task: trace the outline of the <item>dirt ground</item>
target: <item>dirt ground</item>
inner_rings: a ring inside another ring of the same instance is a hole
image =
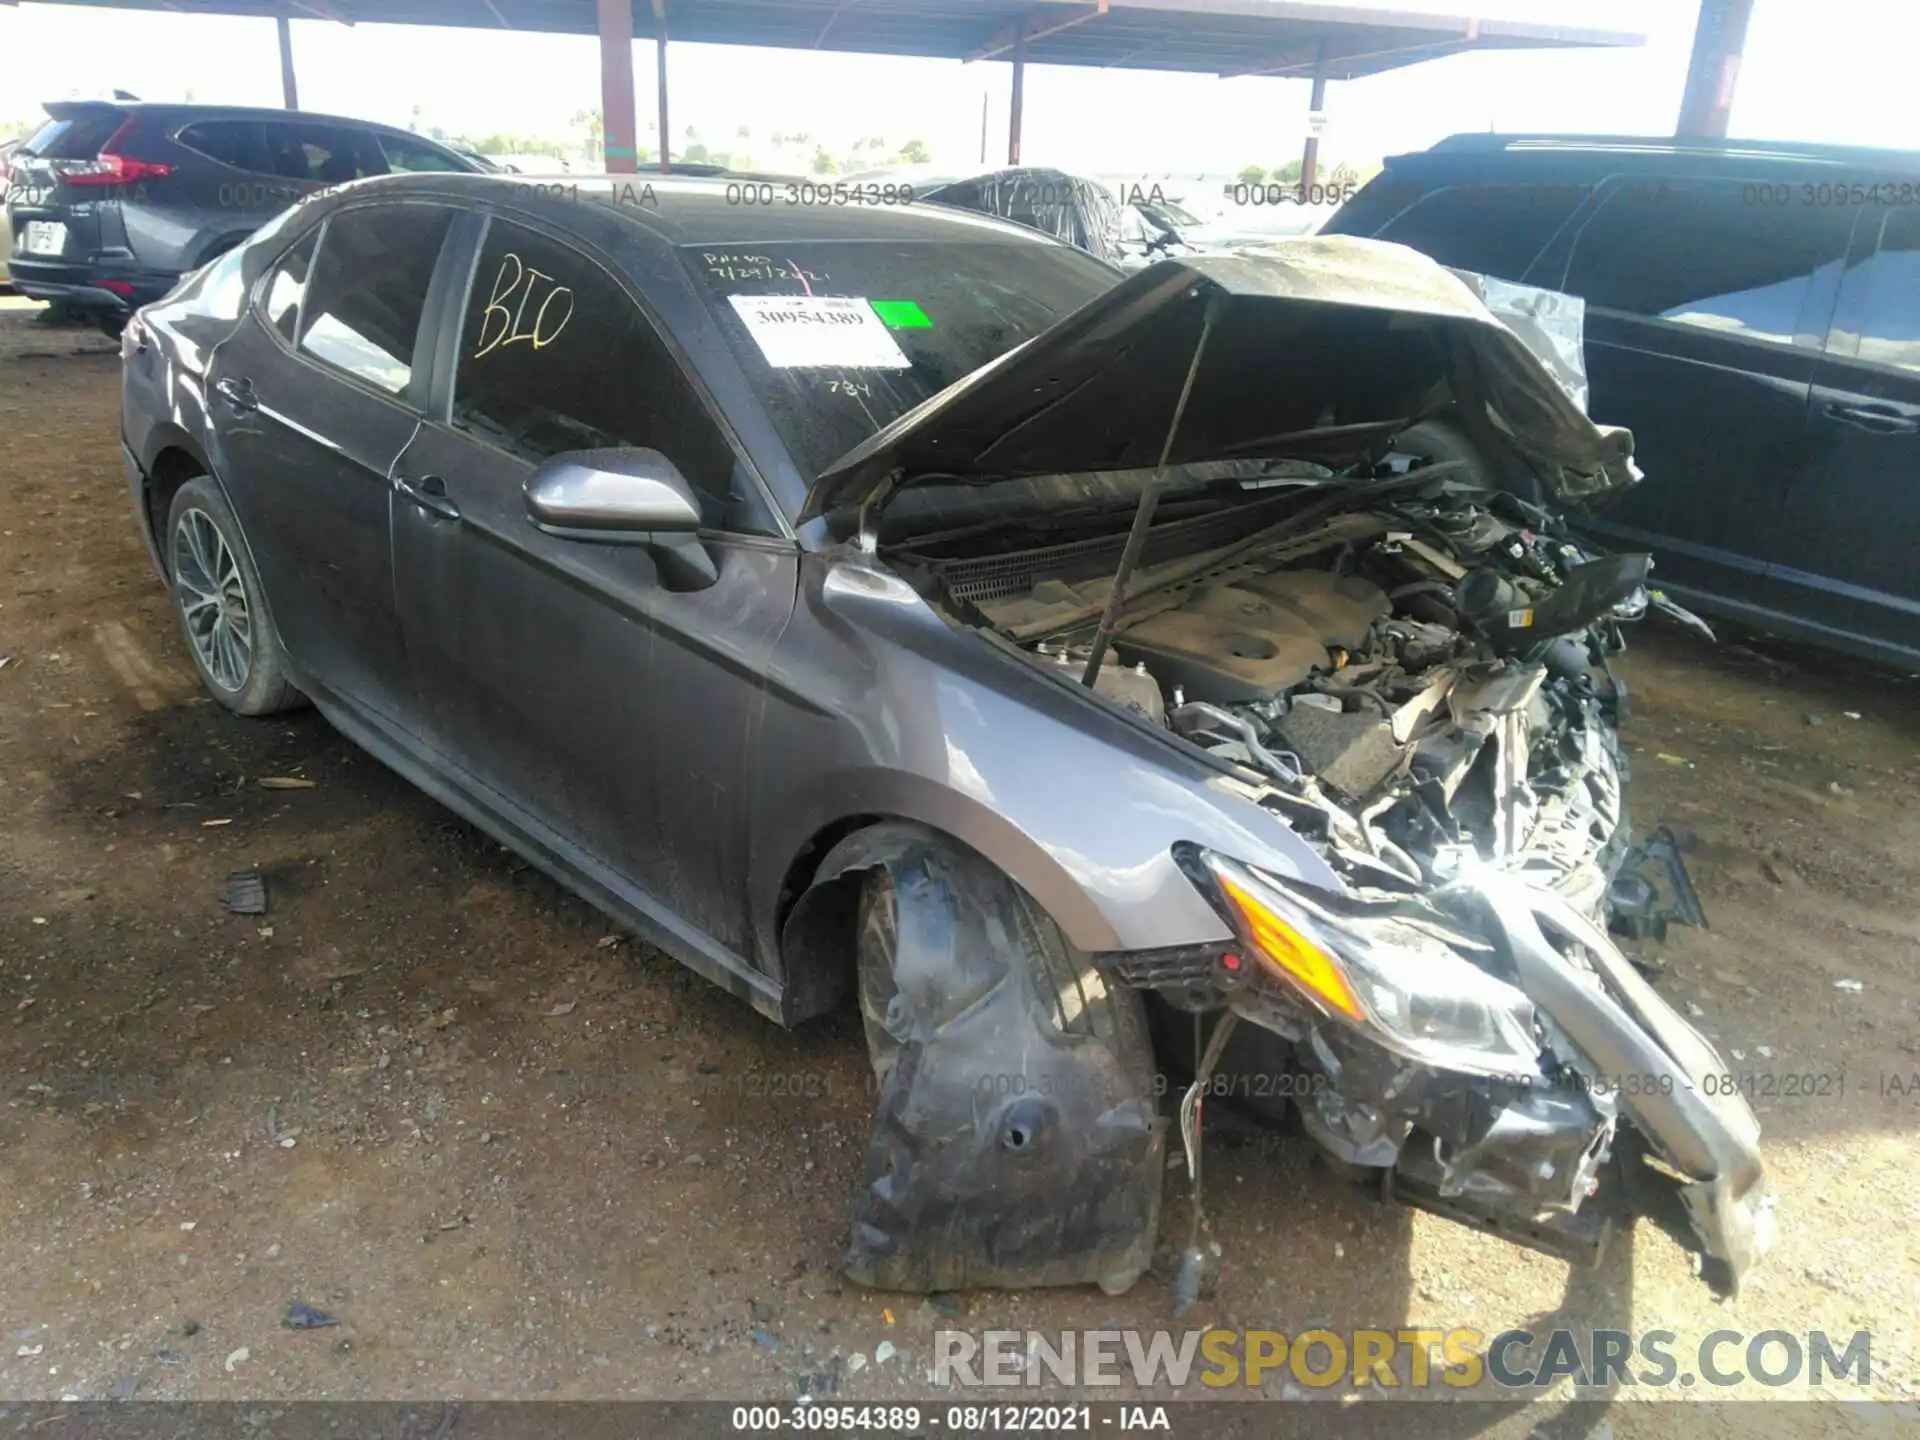
[[[1171,1276],[1158,1270],[1123,1298],[1086,1290],[923,1299],[863,1292],[835,1275],[867,1132],[863,1047],[850,1019],[785,1032],[653,953],[351,747],[310,712],[258,723],[236,719],[203,698],[128,511],[117,450],[118,363],[110,344],[81,330],[40,330],[17,304],[0,309],[0,1391],[9,1398],[767,1397],[933,1395],[926,1369],[934,1328],[1168,1327]],[[1671,1239],[1644,1224],[1596,1272],[1567,1265],[1358,1195],[1294,1143],[1216,1143],[1209,1154],[1225,1280],[1188,1326],[1645,1328],[1873,1332],[1874,1399],[1920,1398],[1910,1330],[1920,1294],[1920,686],[1834,662],[1645,634],[1628,657],[1636,819],[1681,829],[1711,929],[1674,932],[1662,983],[1751,1074],[1825,1076],[1808,1098],[1758,1097],[1779,1216],[1776,1246],[1735,1302],[1716,1304]],[[239,918],[216,898],[229,871],[266,871],[271,913]],[[281,1318],[296,1299],[339,1318],[337,1328],[288,1330]],[[766,1099],[782,1075],[825,1077]],[[264,777],[308,779],[311,789],[262,788]]]

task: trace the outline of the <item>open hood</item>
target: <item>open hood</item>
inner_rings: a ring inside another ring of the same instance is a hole
[[[1583,503],[1636,483],[1629,432],[1593,424],[1529,349],[1454,273],[1407,247],[1342,235],[1301,239],[1260,254],[1202,255],[1159,262],[919,405],[834,462],[814,482],[801,518],[881,500],[895,487],[922,479],[978,484],[1026,476],[1150,468],[1158,463],[1209,312],[1215,316],[1168,462],[1178,464],[1246,458],[1307,459],[1339,468],[1380,457],[1402,429],[1451,405],[1486,418],[1480,439],[1508,447],[1561,503]]]

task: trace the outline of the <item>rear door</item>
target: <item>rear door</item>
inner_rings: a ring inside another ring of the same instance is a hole
[[[1903,205],[1863,208],[1826,351],[1815,369],[1811,394],[1808,465],[1788,494],[1782,530],[1792,539],[1791,549],[1769,575],[1774,606],[1813,625],[1830,636],[1909,665],[1920,660],[1920,208]]]
[[[1783,525],[1788,495],[1810,465],[1807,407],[1849,243],[1854,214],[1845,207],[1759,204],[1757,186],[1733,180],[1679,179],[1656,183],[1608,180],[1574,241],[1564,273],[1529,278],[1586,299],[1585,348],[1593,419],[1630,428],[1646,480],[1597,517],[1579,522],[1615,549],[1648,549],[1656,558],[1655,582],[1685,598],[1708,600],[1724,611],[1764,618],[1767,567],[1791,561],[1796,542]]]
[[[448,417],[428,420],[400,459],[393,543],[400,609],[436,745],[482,785],[562,839],[571,857],[617,876],[628,898],[688,940],[681,949],[746,951],[745,849],[750,763],[770,655],[794,607],[798,550],[662,331],[613,271],[568,239],[495,217],[479,254],[460,327]],[[703,540],[719,574],[706,589],[671,588],[644,548],[560,538],[532,526],[522,490],[540,460],[563,451],[624,444],[661,450],[703,497]]]
[[[343,208],[281,258],[231,339],[217,347],[210,365],[208,406],[218,442],[216,465],[247,536],[283,641],[301,673],[352,706],[402,729],[412,729],[415,701],[393,594],[389,504],[394,463],[417,427],[429,384],[420,338],[436,261],[453,234],[456,211],[441,205],[402,201]]]

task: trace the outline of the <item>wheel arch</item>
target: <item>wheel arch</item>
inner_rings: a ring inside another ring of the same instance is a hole
[[[164,571],[171,577],[168,548],[164,542],[167,517],[175,495],[186,482],[199,476],[212,476],[213,472],[199,448],[185,431],[168,425],[156,438],[153,453],[143,468],[143,518]]]
[[[1075,948],[1085,951],[1115,948],[1117,940],[1107,919],[1070,873],[1042,847],[1002,817],[970,801],[936,817],[922,807],[869,810],[843,815],[817,828],[786,865],[775,922],[784,985],[783,1009],[789,1025],[831,1011],[847,996],[854,976],[853,939],[860,886],[864,874],[930,837],[955,846],[993,866],[1027,894]]]

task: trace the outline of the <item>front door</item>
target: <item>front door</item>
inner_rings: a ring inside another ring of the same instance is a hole
[[[798,557],[761,491],[648,316],[609,270],[569,242],[496,218],[484,239],[461,324],[450,416],[425,423],[398,462],[394,546],[400,609],[435,744],[476,783],[562,840],[572,861],[611,872],[623,897],[685,939],[683,950],[747,951],[744,893],[746,790],[765,665],[793,609]],[[703,589],[676,589],[643,547],[556,538],[529,523],[522,489],[540,460],[568,450],[628,445],[652,447],[671,459],[702,495],[717,582]]]
[[[1910,666],[1920,661],[1920,214],[1911,207],[1863,211],[1855,247],[1859,261],[1847,273],[1825,356],[1815,371],[1809,415],[1810,464],[1789,495],[1782,530],[1793,538],[1793,550],[1770,574],[1776,607],[1863,648]]]
[[[404,723],[412,706],[411,677],[395,605],[390,557],[390,476],[394,462],[418,426],[427,382],[414,363],[431,276],[455,214],[445,207],[419,203],[340,210],[281,259],[233,335],[216,349],[209,365],[207,401],[219,450],[214,461],[247,537],[281,636],[300,673],[325,689],[391,721]]]
[[[1598,422],[1629,427],[1646,480],[1582,526],[1615,550],[1646,549],[1656,556],[1655,582],[1685,598],[1708,597],[1732,612],[1754,614],[1764,605],[1766,568],[1789,554],[1792,543],[1781,522],[1788,492],[1807,464],[1806,404],[1848,246],[1853,215],[1843,207],[1760,207],[1751,184],[1687,179],[1659,184],[1613,183],[1576,237],[1566,274],[1540,281],[1586,299],[1585,350],[1592,416]]]

